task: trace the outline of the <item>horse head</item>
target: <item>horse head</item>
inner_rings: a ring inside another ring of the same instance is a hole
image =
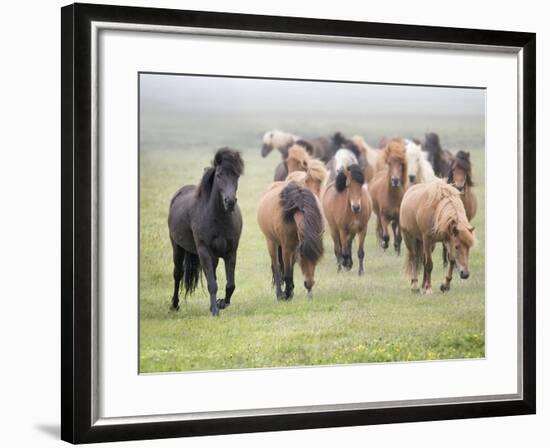
[[[388,168],[391,187],[396,188],[400,188],[406,186],[407,182],[407,178],[408,166],[405,145],[401,139],[390,139],[387,143],[384,149],[384,158]]]
[[[421,146],[412,141],[408,140],[406,142],[406,148],[407,166],[408,178],[410,183],[415,183],[419,176],[419,172],[421,168],[421,159],[422,155]]]
[[[473,184],[471,176],[471,167],[470,156],[469,152],[462,151],[458,151],[449,171],[448,183],[454,185],[462,194],[464,191],[466,186],[472,186]]]
[[[363,170],[356,164],[352,164],[339,170],[335,182],[335,187],[338,192],[342,192],[347,189],[350,206],[352,213],[358,213],[361,211],[362,195],[362,188],[365,181]]]
[[[456,222],[454,219],[449,226],[449,241],[446,243],[449,259],[455,262],[462,279],[467,279],[469,276],[469,252],[475,241],[473,233],[475,228],[468,223]]]

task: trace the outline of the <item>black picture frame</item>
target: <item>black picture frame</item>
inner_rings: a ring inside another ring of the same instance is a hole
[[[62,105],[61,126],[61,189],[62,193],[61,230],[62,249],[61,290],[61,439],[74,443],[80,443],[286,430],[515,415],[535,413],[536,405],[536,286],[536,223],[532,217],[536,215],[536,99],[535,95],[536,37],[533,33],[451,28],[237,14],[99,5],[73,4],[62,8],[61,59],[61,97]],[[91,21],[102,21],[206,28],[387,39],[394,41],[436,42],[450,44],[473,44],[491,47],[504,46],[515,47],[522,50],[523,107],[521,113],[523,142],[523,242],[523,263],[522,267],[523,307],[521,311],[523,322],[522,348],[523,352],[523,398],[518,400],[383,408],[246,417],[108,425],[94,425],[92,421],[92,276],[92,236],[91,83]]]

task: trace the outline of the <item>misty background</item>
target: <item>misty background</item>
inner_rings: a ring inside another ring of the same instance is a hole
[[[425,133],[431,131],[439,133],[443,146],[455,151],[459,149],[479,150],[484,148],[485,108],[485,90],[479,89],[306,81],[273,80],[157,74],[140,74],[140,151],[202,148],[209,151],[222,146],[230,146],[243,151],[260,149],[263,134],[268,130],[279,129],[304,137],[328,135],[340,130],[347,136],[362,135],[373,147],[384,137],[398,136],[423,139]]]

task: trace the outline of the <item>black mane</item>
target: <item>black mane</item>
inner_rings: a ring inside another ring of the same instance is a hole
[[[335,152],[343,148],[350,150],[356,157],[358,160],[361,156],[361,152],[359,148],[352,140],[348,139],[340,132],[336,132],[332,137],[332,141],[335,149],[334,153]]]
[[[241,176],[244,171],[244,163],[239,151],[225,147],[218,150],[216,153],[211,167],[205,168],[203,176],[197,188],[197,197],[202,198],[208,198],[211,192],[216,168],[219,166],[237,176]]]
[[[448,183],[454,183],[453,172],[454,167],[458,167],[463,170],[466,174],[466,183],[469,187],[473,186],[473,182],[471,174],[471,168],[470,153],[461,150],[457,152],[457,153],[453,162],[452,168],[449,172]]]

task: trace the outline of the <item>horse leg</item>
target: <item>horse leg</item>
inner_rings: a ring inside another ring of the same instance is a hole
[[[433,267],[432,254],[434,247],[434,243],[426,238],[423,239],[424,261],[424,279],[423,286],[426,294],[432,294],[431,279],[431,274]]]
[[[382,239],[381,245],[384,250],[388,249],[389,244],[388,225],[389,223],[387,219],[382,215],[380,217],[380,227],[381,241]]]
[[[394,248],[398,256],[400,255],[401,244],[402,242],[402,238],[400,226],[398,221],[394,220],[393,222],[392,220],[392,227],[394,238]]]
[[[179,289],[181,280],[183,276],[183,270],[184,250],[180,247],[172,240],[173,254],[173,261],[174,267],[173,272],[174,284],[174,288],[173,295],[171,301],[171,309],[176,311],[179,310]]]
[[[331,236],[333,240],[334,244],[334,253],[336,258],[337,264],[337,272],[341,272],[342,266],[342,258],[341,251],[342,251],[340,239],[338,230],[335,228],[331,228]]]
[[[278,301],[284,298],[284,294],[281,287],[281,274],[280,261],[279,256],[280,246],[274,242],[270,240],[267,241],[268,250],[271,260],[271,265],[273,282],[275,286],[276,290],[276,297]]]
[[[211,255],[205,246],[198,246],[197,250],[202,268],[207,280],[207,286],[210,297],[210,310],[213,316],[219,315],[219,310],[217,302],[217,292],[218,288],[214,266],[217,266],[217,259]]]
[[[365,256],[364,247],[364,243],[367,231],[367,225],[365,225],[363,229],[359,232],[358,237],[358,250],[357,254],[359,261],[359,268],[358,275],[360,275],[364,274],[364,254]]]
[[[293,255],[293,251],[283,246],[282,249],[282,254],[284,269],[284,273],[285,289],[284,296],[286,300],[292,299],[293,295],[294,286],[293,279],[293,262],[294,264]]]
[[[341,244],[342,262],[344,269],[347,271],[351,270],[353,264],[351,254],[351,239],[349,235],[343,227],[339,232],[340,242]]]
[[[409,271],[411,278],[411,291],[417,293],[419,292],[418,283],[418,261],[419,257],[418,254],[421,249],[420,245],[420,241],[415,238],[409,234],[405,233],[405,244],[407,248],[408,252],[407,261],[407,270]]]
[[[448,264],[448,257],[447,250],[445,244],[443,244],[442,251],[443,265],[445,268]]]
[[[235,289],[235,279],[234,277],[236,261],[236,253],[232,253],[225,258],[224,259],[224,263],[226,276],[225,299],[217,299],[218,308],[223,309],[230,305],[231,298],[233,293]]]
[[[441,284],[440,289],[443,293],[450,290],[450,285],[452,278],[453,271],[455,266],[455,261],[454,260],[450,261],[449,261],[448,265],[445,279],[443,283]]]

